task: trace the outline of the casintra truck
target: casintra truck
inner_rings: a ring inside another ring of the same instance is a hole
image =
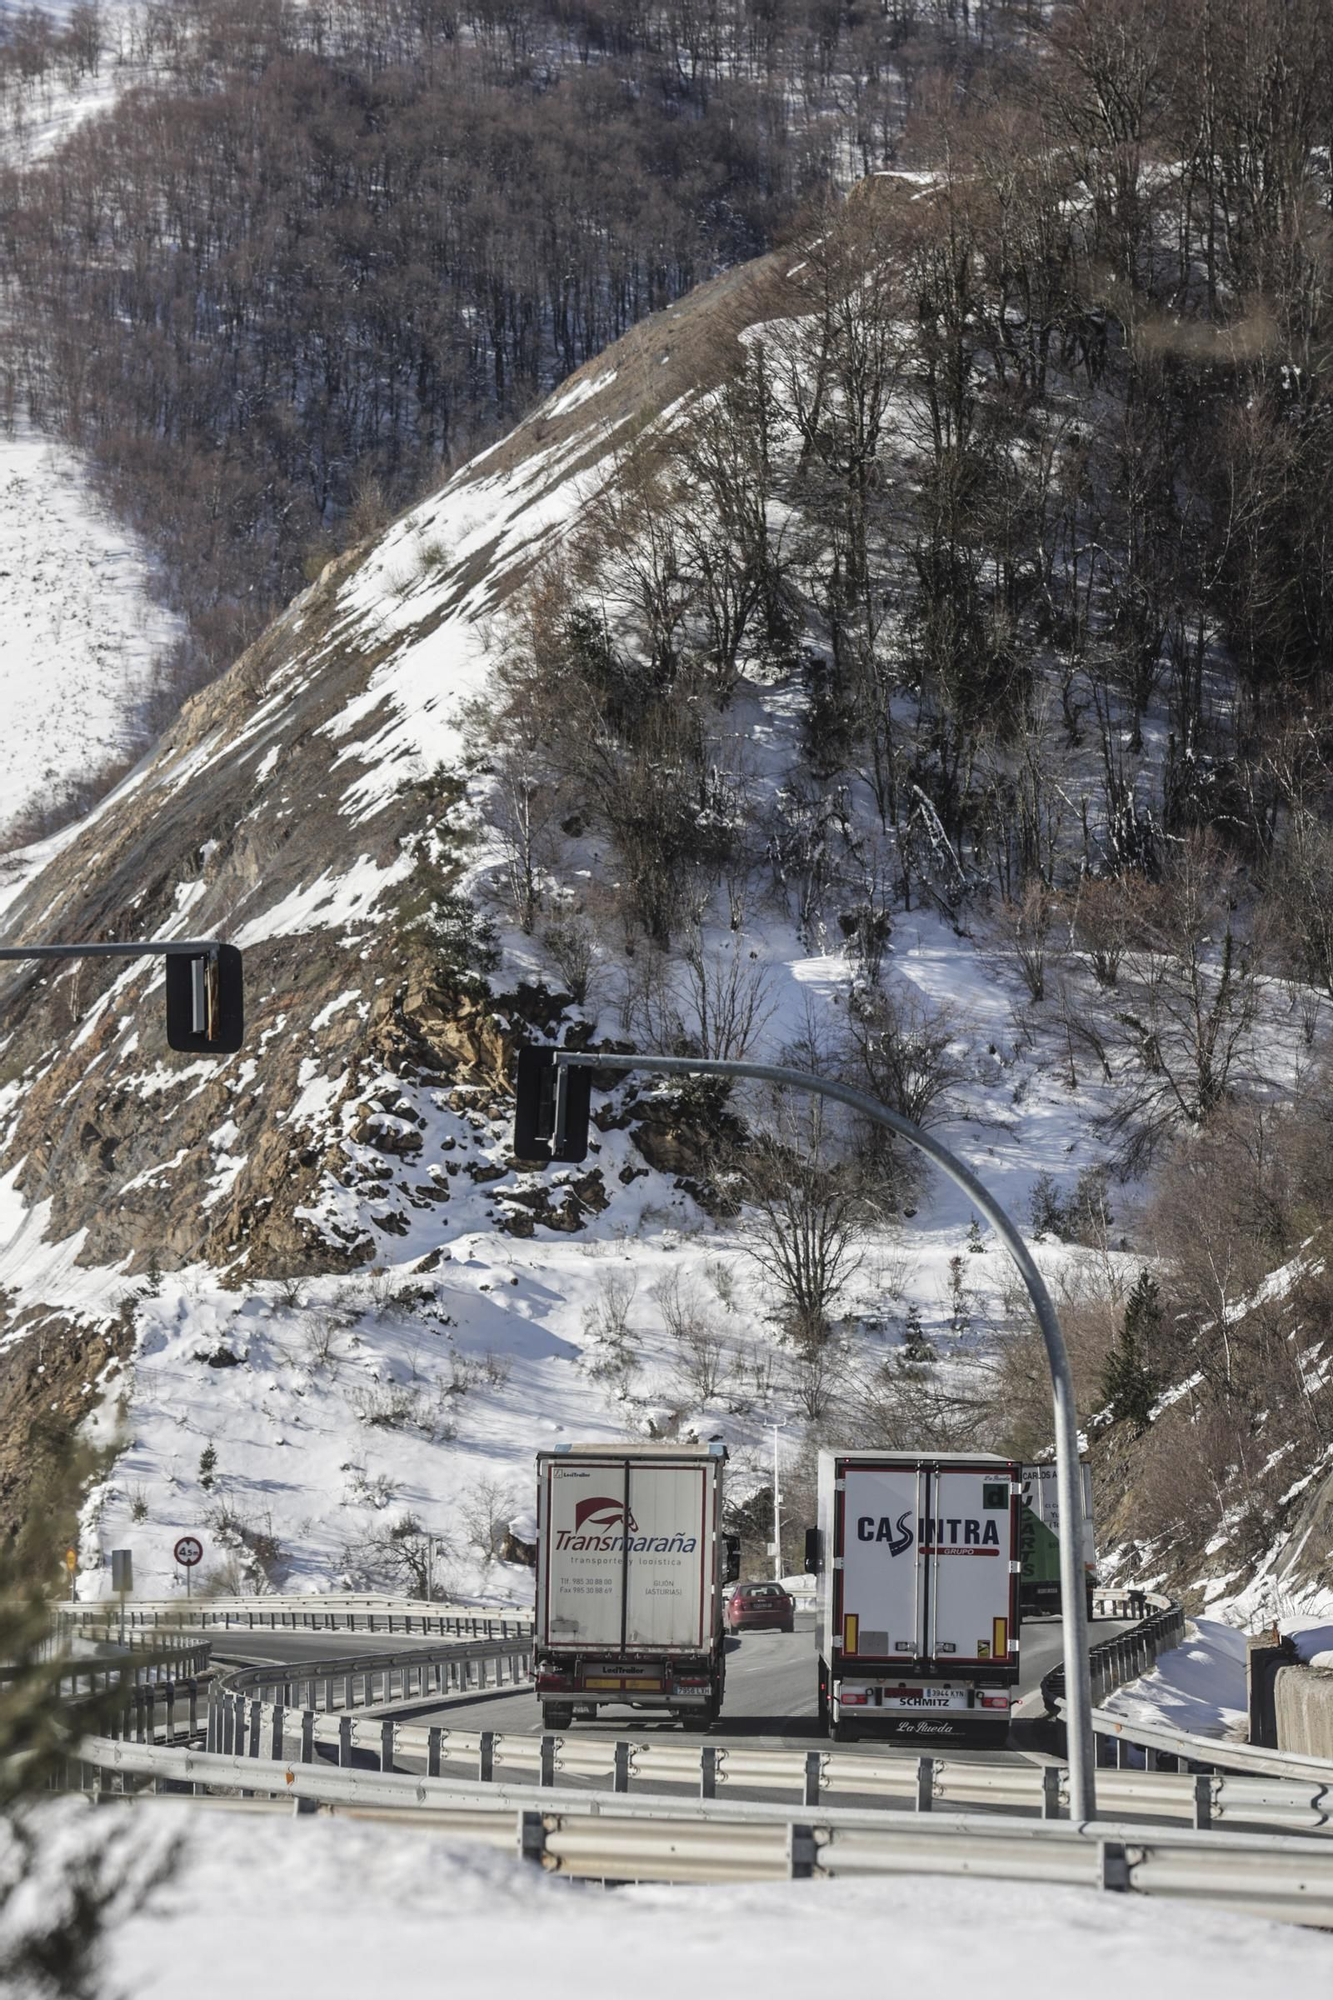
[[[992,1455],[823,1451],[818,1460],[818,1526],[808,1537],[807,1566],[817,1574],[817,1694],[821,1721],[835,1740],[874,1735],[932,1739],[1001,1736],[1008,1728],[1012,1689],[1018,1678],[1020,1465]]]
[[[725,1663],[722,1587],[738,1573],[739,1543],[721,1530],[726,1452],[721,1442],[705,1445],[570,1445],[537,1454],[538,1483],[534,1673],[544,1726],[559,1730],[609,1704],[664,1711],[687,1728],[706,1729],[717,1717],[723,1699]]]

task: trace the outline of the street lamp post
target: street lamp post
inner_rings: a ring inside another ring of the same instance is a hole
[[[666,1075],[709,1075],[765,1082],[834,1100],[896,1134],[932,1160],[967,1196],[1000,1237],[1024,1280],[1041,1333],[1052,1383],[1058,1500],[1061,1525],[1059,1544],[1071,1820],[1095,1819],[1095,1767],[1085,1585],[1082,1566],[1084,1520],[1074,1388],[1067,1352],[1053,1302],[1032,1256],[1017,1227],[969,1167],[933,1136],[869,1096],[838,1081],[779,1066],[731,1060],[704,1060],[648,1054],[624,1056],[553,1049],[524,1052],[549,1066],[555,1088],[533,1122],[534,1103],[528,1102],[525,1135],[538,1130],[549,1112],[553,1122],[543,1151],[521,1157],[580,1158],[582,1151],[571,1151],[566,1124],[572,1091],[565,1088],[570,1070],[628,1073],[645,1070]],[[520,1105],[523,1109],[524,1083],[520,1059]],[[580,1115],[587,1120],[585,1087]]]
[[[773,1438],[772,1476],[774,1536],[774,1580],[780,1582],[782,1575],[782,1542],[780,1474],[778,1436],[780,1431],[791,1421],[790,1417],[779,1423],[774,1421],[771,1426]]]

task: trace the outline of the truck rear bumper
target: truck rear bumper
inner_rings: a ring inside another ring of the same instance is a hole
[[[971,1684],[919,1683],[907,1686],[846,1679],[832,1682],[829,1716],[836,1733],[883,1736],[960,1738],[979,1733],[990,1735],[1007,1731],[1014,1699],[1010,1688]]]
[[[722,1685],[722,1670],[705,1661],[620,1664],[549,1661],[538,1663],[534,1684],[540,1701],[561,1706],[572,1704],[582,1708],[610,1705],[668,1709],[673,1712],[707,1711],[719,1702]]]

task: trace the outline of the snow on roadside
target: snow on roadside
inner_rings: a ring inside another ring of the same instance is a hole
[[[1161,1655],[1153,1671],[1117,1690],[1104,1705],[1108,1712],[1134,1722],[1177,1729],[1201,1736],[1233,1737],[1246,1735],[1245,1633],[1213,1619],[1191,1620],[1184,1643]]]
[[[45,809],[113,762],[122,761],[139,747],[137,718],[152,688],[157,658],[181,635],[180,622],[151,599],[149,558],[132,536],[112,523],[90,495],[76,455],[22,426],[12,436],[0,435],[0,584],[6,605],[4,663],[0,681],[0,838],[31,809]]]
[[[1024,1967],[1037,1967],[1051,1991],[1074,1981],[1083,2000],[1115,2000],[1151,1966],[1153,1982],[1184,1999],[1249,2000],[1256,1973],[1297,1990],[1323,1991],[1333,1979],[1333,1938],[1213,1909],[1025,1882],[1019,1897],[1010,1883],[911,1876],[859,1882],[605,1889],[561,1882],[506,1856],[429,1831],[338,1819],[227,1815],[184,1804],[138,1809],[170,1820],[186,1834],[186,1852],[176,1875],[113,1937],[111,1984],[144,2000],[168,2000],[186,1979],[193,2000],[317,1992],[323,2000],[361,2000],[366,1993],[450,1991],[519,2000],[538,1978],[545,2000],[622,2000],[628,1968],[640,2000],[666,2000],[719,1979],[726,1964],[758,1967],[771,2000],[862,1985],[873,1966],[892,1967],[894,1985],[920,1983],[941,2000],[1011,1989]]]

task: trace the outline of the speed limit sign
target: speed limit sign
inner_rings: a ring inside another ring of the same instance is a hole
[[[175,1561],[186,1570],[187,1596],[192,1595],[192,1569],[201,1562],[203,1554],[202,1543],[196,1536],[187,1535],[181,1537],[174,1546]]]

